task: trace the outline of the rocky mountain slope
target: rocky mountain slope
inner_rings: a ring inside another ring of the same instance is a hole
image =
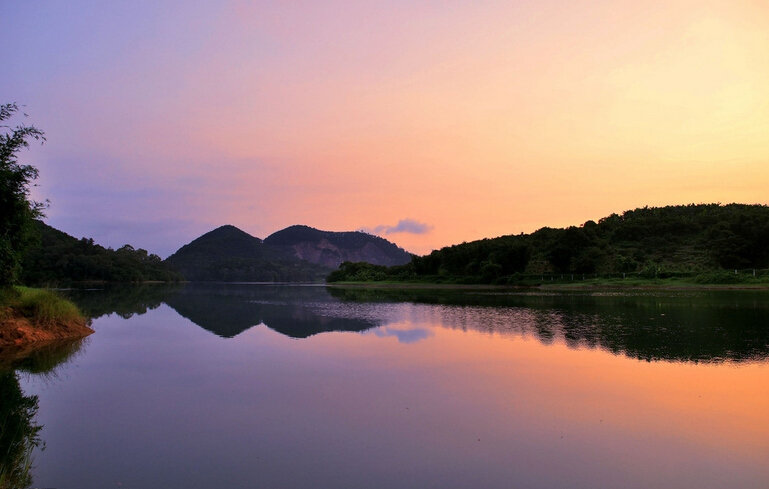
[[[362,232],[335,232],[323,231],[301,225],[294,225],[270,235],[264,240],[265,244],[292,254],[297,258],[331,268],[336,269],[343,262],[366,262],[372,264],[389,266],[407,264],[411,259],[411,255],[391,242],[383,238]]]

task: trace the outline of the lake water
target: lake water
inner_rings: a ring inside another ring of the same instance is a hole
[[[95,333],[72,355],[48,373],[17,373],[22,393],[39,398],[36,420],[46,449],[34,451],[33,486],[63,489],[114,488],[592,488],[767,488],[769,477],[769,292],[549,292],[340,290],[316,286],[274,286],[242,284],[68,292],[94,319]]]

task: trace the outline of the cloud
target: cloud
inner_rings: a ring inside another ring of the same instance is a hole
[[[432,230],[433,226],[408,218],[400,220],[395,226],[383,225],[379,225],[369,230],[373,234],[391,234],[400,233],[421,234],[425,234]]]
[[[422,328],[406,329],[401,329],[386,327],[374,329],[373,334],[379,337],[396,337],[399,343],[406,343],[404,344],[414,343],[428,338],[434,335],[431,330]]]

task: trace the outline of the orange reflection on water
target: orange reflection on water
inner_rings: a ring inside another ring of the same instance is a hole
[[[761,464],[769,457],[769,363],[694,363],[640,360],[594,348],[569,348],[560,340],[545,344],[530,336],[507,336],[449,329],[436,325],[404,323],[388,325],[390,329],[428,328],[432,335],[426,340],[404,345],[395,338],[381,338],[371,334],[324,335],[298,346],[315,355],[334,355],[336,361],[371,369],[389,369],[400,374],[406,372],[420,378],[434,390],[434,403],[460,404],[469,417],[478,419],[499,436],[520,436],[521,421],[548,437],[583,444],[588,452],[627,451],[628,462],[650,457],[659,462],[666,457],[677,457],[676,451],[702,452],[702,457],[715,455],[737,467],[744,463]],[[621,440],[622,446],[611,446]]]

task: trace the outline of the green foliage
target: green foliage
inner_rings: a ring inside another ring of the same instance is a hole
[[[434,251],[429,255],[422,257],[414,257],[412,261],[413,268],[417,275],[440,275],[456,277],[483,277],[489,280],[523,271],[527,265],[531,252],[529,245],[518,236],[506,236],[499,238],[482,240],[453,246]]]
[[[332,272],[329,276],[328,281],[337,281],[341,280],[358,281],[381,281],[387,279],[387,267],[360,262],[356,263],[348,262],[343,262],[337,271]]]
[[[379,269],[376,280],[503,284],[540,282],[546,276],[568,280],[572,277],[587,275],[622,278],[627,274],[653,280],[677,277],[692,277],[703,272],[727,269],[769,269],[769,207],[764,205],[721,204],[701,204],[655,208],[646,207],[611,215],[596,222],[589,221],[579,227],[572,226],[564,229],[543,228],[527,235],[510,235],[446,247],[422,257],[414,257],[407,267],[412,273],[404,276],[401,268]],[[348,266],[341,268],[328,277],[328,281],[360,281],[361,271]],[[712,275],[714,280],[728,280]],[[738,280],[746,281],[744,273]]]
[[[22,164],[18,160],[18,154],[21,149],[29,147],[29,140],[45,141],[44,134],[33,126],[19,124],[14,127],[4,124],[0,124],[0,129],[5,130],[0,136],[0,286],[9,285],[16,282],[20,269],[22,254],[29,242],[30,237],[29,228],[33,219],[42,215],[44,204],[32,201],[29,197],[30,186],[38,176],[38,171],[34,166]],[[15,103],[0,105],[0,123],[9,119],[20,109]]]
[[[727,271],[720,270],[716,271],[711,271],[699,274],[694,277],[694,282],[704,284],[737,284],[746,282],[746,276],[734,273],[733,271]],[[753,277],[748,276],[748,280]]]
[[[128,245],[116,251],[105,249],[84,238],[79,241],[36,220],[41,217],[44,204],[30,200],[29,195],[30,186],[38,176],[38,170],[30,165],[24,165],[17,160],[20,149],[28,148],[30,140],[45,141],[43,132],[32,126],[21,124],[14,126],[0,125],[5,131],[0,137],[0,288],[20,281],[27,284],[47,284],[89,280],[112,281],[173,280],[179,277],[165,267],[159,257],[149,254],[144,250],[135,250]],[[0,105],[0,123],[9,119],[20,110],[15,103]]]
[[[52,324],[58,322],[68,322],[83,319],[83,315],[73,303],[61,297],[53,291],[23,287],[15,287],[11,290],[5,290],[2,295],[3,305],[17,310],[37,324]]]
[[[143,249],[134,249],[131,245],[126,245],[116,250],[105,248],[97,244],[91,239],[83,238],[79,240],[38,221],[33,224],[38,240],[29,248],[24,257],[21,281],[29,285],[46,285],[90,281],[111,282],[176,281],[180,280],[179,275],[171,270],[157,255],[151,254]]]
[[[19,309],[28,317],[32,318],[36,324],[51,324],[57,322],[67,322],[82,319],[83,317],[77,307],[72,303],[62,298],[52,291],[39,289],[32,289],[24,287],[19,287],[20,294],[19,303]]]
[[[368,281],[406,281],[419,279],[419,276],[415,273],[413,262],[408,264],[389,267],[362,262],[345,262],[341,264],[339,269],[333,272],[326,278],[327,282],[332,282],[351,281],[355,282]]]

